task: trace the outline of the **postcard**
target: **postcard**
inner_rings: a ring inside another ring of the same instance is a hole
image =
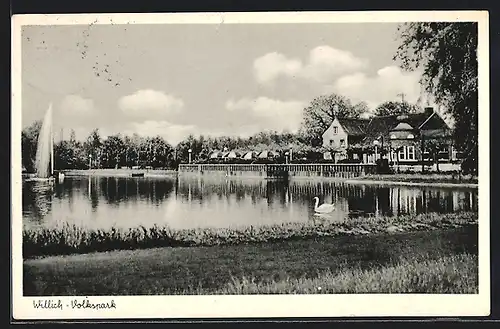
[[[12,20],[12,286],[13,318],[20,320],[49,319],[176,319],[237,318],[482,316],[490,314],[489,216],[489,57],[488,13],[484,11],[284,12],[16,15]]]

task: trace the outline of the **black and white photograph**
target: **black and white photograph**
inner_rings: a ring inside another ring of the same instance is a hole
[[[489,315],[489,163],[488,12],[344,12],[22,15],[13,17],[12,126],[12,250],[14,316],[21,319],[231,317]]]

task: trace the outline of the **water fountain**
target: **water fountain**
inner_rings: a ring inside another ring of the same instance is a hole
[[[52,177],[53,173],[53,145],[52,122],[52,104],[50,104],[48,109],[43,119],[41,129],[39,133],[37,147],[35,162],[36,176],[39,178],[48,178]]]
[[[43,119],[41,129],[38,138],[36,156],[35,161],[36,177],[39,179],[54,179],[54,153],[53,136],[52,103],[51,103]],[[64,178],[64,173],[59,172],[56,176],[59,182]]]

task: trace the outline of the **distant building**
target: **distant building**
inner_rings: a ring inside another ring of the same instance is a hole
[[[332,151],[332,155],[328,154],[324,158],[333,157],[337,161],[344,159],[366,163],[374,163],[376,159],[385,158],[393,165],[421,165],[422,161],[426,164],[432,165],[435,159],[431,159],[431,154],[436,154],[440,163],[453,163],[457,159],[457,155],[453,147],[450,128],[440,115],[431,107],[427,107],[424,112],[419,113],[383,116],[377,116],[367,119],[335,118],[330,127],[322,134],[323,147]],[[437,146],[441,148],[435,152],[430,151]]]

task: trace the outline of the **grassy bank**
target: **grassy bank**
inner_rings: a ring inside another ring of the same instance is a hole
[[[413,216],[373,217],[350,219],[335,222],[324,220],[255,227],[212,229],[194,229],[176,230],[167,226],[137,227],[126,229],[113,228],[106,230],[85,228],[67,224],[59,227],[34,229],[24,228],[23,233],[23,258],[50,255],[62,255],[66,254],[129,249],[139,249],[161,247],[231,245],[245,243],[262,243],[286,240],[299,240],[327,236],[360,235],[381,233],[408,232],[459,227],[477,224],[478,214],[474,212],[459,213],[443,214],[432,213]]]
[[[477,176],[467,175],[463,175],[459,178],[458,174],[432,173],[425,174],[419,173],[411,173],[399,174],[374,174],[363,176],[356,178],[356,180],[368,180],[379,181],[398,182],[421,183],[431,183],[454,184],[478,184],[478,180]]]
[[[415,292],[462,293],[477,292],[477,226],[437,230],[421,232],[330,237],[317,237],[313,239],[278,241],[270,243],[199,247],[159,248],[93,253],[83,255],[55,256],[24,260],[24,294],[29,296],[42,295],[119,295],[174,294],[304,293],[343,292]]]

